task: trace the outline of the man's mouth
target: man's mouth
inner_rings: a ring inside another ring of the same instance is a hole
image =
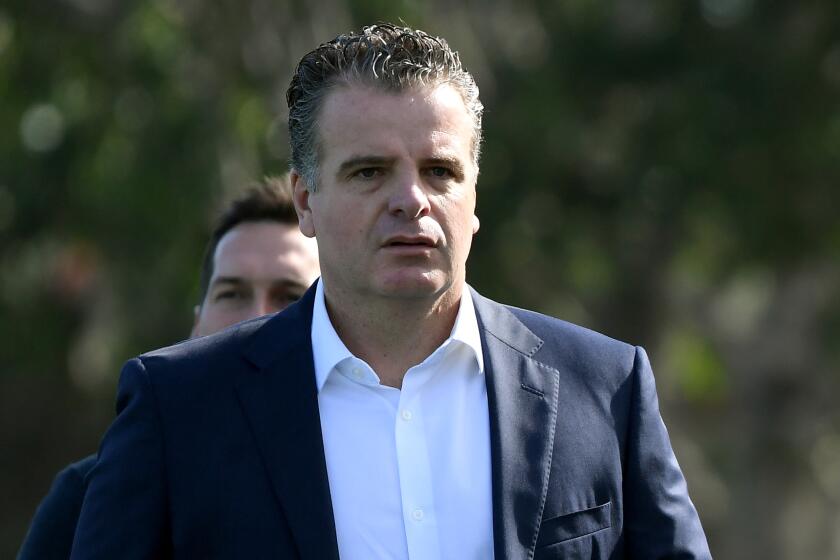
[[[384,245],[386,247],[392,247],[397,248],[401,247],[432,248],[436,247],[436,243],[432,238],[424,236],[394,236],[386,241]]]

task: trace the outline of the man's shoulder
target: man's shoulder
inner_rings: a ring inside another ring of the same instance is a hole
[[[216,354],[225,353],[237,348],[241,348],[248,339],[274,316],[268,315],[238,323],[212,334],[184,340],[169,346],[159,348],[142,354],[138,357],[144,361],[159,359],[166,360],[191,359],[205,357],[211,357]]]
[[[45,502],[51,499],[65,502],[69,501],[74,503],[78,500],[79,504],[85,488],[87,484],[87,476],[93,468],[96,462],[96,455],[94,454],[67,466],[60,471],[55,477],[49,493],[48,498]]]
[[[56,478],[57,482],[59,480],[76,483],[84,485],[86,477],[89,474],[96,462],[96,455],[92,454],[83,459],[69,465],[59,472]]]
[[[630,351],[635,347],[628,343],[616,339],[590,328],[573,323],[559,318],[535,311],[508,305],[504,305],[520,322],[545,341],[561,343],[565,346],[578,346],[596,349],[600,351],[612,351],[625,352]]]
[[[601,387],[607,386],[615,389],[621,385],[634,368],[638,355],[637,347],[615,339],[591,329],[541,313],[510,306],[505,306],[515,317],[541,340],[541,344],[534,354],[533,358],[552,367],[574,373],[574,378],[586,385]]]
[[[57,474],[49,491],[37,508],[28,532],[19,552],[18,559],[63,558],[69,557],[76,525],[87,485],[87,476],[96,462],[96,455],[91,455],[66,467]]]
[[[637,349],[634,345],[626,343],[589,328],[582,326],[539,312],[497,302],[482,297],[484,303],[479,303],[478,308],[491,309],[495,317],[490,325],[484,324],[489,332],[501,338],[507,333],[498,333],[499,325],[508,328],[512,325],[520,325],[534,336],[534,343],[529,349],[529,355],[534,359],[553,367],[561,366],[579,371],[585,371],[591,374],[612,375],[616,372],[630,372],[636,359]],[[499,318],[509,315],[515,318],[513,322]]]
[[[504,314],[510,314],[521,324],[545,342],[549,341],[602,349],[614,349],[621,352],[625,352],[635,347],[592,329],[552,316],[539,312],[499,302],[485,297],[473,290],[472,295],[478,311],[481,316],[483,311],[493,317],[489,320],[494,324],[486,325],[488,317],[483,317],[486,326],[492,329],[494,325],[505,325]]]
[[[153,382],[174,383],[182,383],[194,376],[200,377],[203,383],[211,382],[215,371],[221,375],[242,368],[247,361],[247,350],[256,333],[270,321],[273,316],[264,316],[237,324],[214,334],[186,340],[178,343],[141,354],[131,361],[140,363]]]

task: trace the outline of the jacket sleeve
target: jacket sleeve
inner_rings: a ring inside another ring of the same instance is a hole
[[[98,460],[90,474],[71,553],[71,560],[94,559],[139,559],[168,557],[170,542],[163,449],[164,445],[158,407],[150,379],[142,361],[137,357],[124,365],[120,379],[117,396],[117,415],[101,443]]]
[[[688,495],[687,485],[670,444],[668,434],[660,415],[653,374],[647,356],[642,348],[637,347],[631,379],[632,383],[632,401],[630,407],[624,481],[624,520],[627,557],[635,559],[712,559],[697,512]]]

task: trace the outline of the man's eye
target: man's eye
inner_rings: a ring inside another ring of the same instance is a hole
[[[443,178],[450,177],[452,174],[450,170],[445,167],[438,166],[430,168],[430,173],[434,176],[438,178]]]
[[[302,297],[304,292],[292,291],[280,290],[270,295],[272,299],[278,306],[282,306],[284,307],[298,300]]]
[[[232,300],[237,299],[241,296],[240,292],[233,290],[226,290],[217,293],[215,297],[216,301],[227,300]]]
[[[302,296],[303,298],[303,293],[288,293],[283,296],[283,299],[290,304],[295,302],[298,301]]]
[[[355,175],[363,179],[372,179],[378,176],[380,172],[380,170],[376,168],[364,168],[355,172]]]

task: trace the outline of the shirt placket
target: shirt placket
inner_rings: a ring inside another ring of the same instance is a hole
[[[395,443],[399,474],[404,526],[409,554],[409,558],[438,558],[440,554],[438,538],[437,517],[434,505],[431,468],[429,457],[427,435],[424,426],[424,413],[420,396],[423,382],[428,378],[429,371],[409,371],[405,377],[401,392],[395,427]]]

